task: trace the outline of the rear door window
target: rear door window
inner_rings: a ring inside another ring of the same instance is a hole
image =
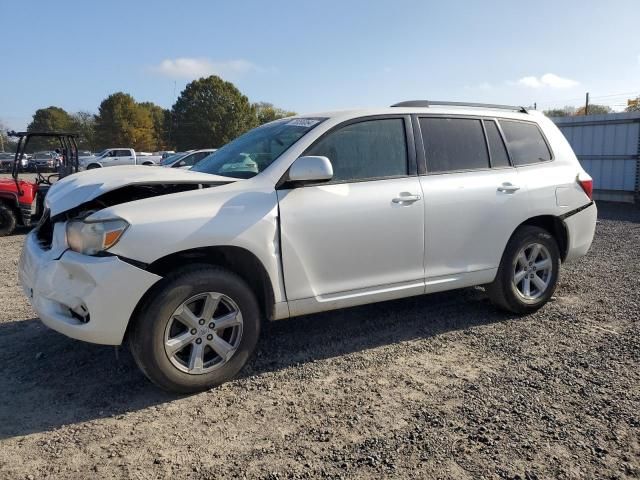
[[[491,120],[485,120],[484,124],[487,136],[490,151],[491,163],[491,167],[505,167],[509,166],[509,158],[501,135],[495,122]]]
[[[504,134],[512,161],[515,166],[537,163],[551,160],[551,153],[544,139],[540,130],[536,124],[528,122],[505,120],[499,120],[502,129]]]
[[[419,120],[425,151],[428,173],[435,173],[489,168],[489,158],[482,126],[479,119],[455,118],[424,117]]]

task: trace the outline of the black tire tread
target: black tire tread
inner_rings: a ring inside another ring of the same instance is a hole
[[[500,309],[510,312],[520,314],[532,313],[542,307],[553,294],[558,283],[560,270],[560,254],[556,239],[545,229],[530,225],[525,225],[518,228],[509,241],[502,257],[495,280],[491,283],[485,286],[485,290],[492,303]],[[548,246],[554,262],[555,279],[543,296],[543,300],[534,304],[528,304],[521,301],[511,292],[511,274],[510,270],[512,258],[520,248],[522,244],[533,239],[539,240]]]
[[[0,202],[0,237],[10,235],[15,230],[17,223],[17,218],[15,213],[13,209],[9,206],[2,202]]]
[[[153,287],[153,291],[146,298],[131,320],[132,324],[128,332],[128,341],[130,350],[135,361],[139,368],[152,383],[165,390],[178,393],[191,393],[215,387],[235,377],[249,362],[254,353],[260,330],[260,309],[254,293],[242,278],[233,272],[218,266],[206,264],[194,264],[179,269],[169,274]],[[176,383],[161,371],[148,348],[152,348],[148,341],[150,325],[154,320],[144,315],[154,303],[162,300],[169,290],[175,287],[177,282],[189,282],[189,278],[197,278],[201,276],[224,278],[225,282],[235,284],[236,288],[243,288],[246,292],[248,301],[251,305],[244,305],[243,317],[246,324],[253,317],[258,324],[256,338],[250,340],[250,351],[247,359],[241,367],[230,375],[222,375],[216,380],[205,385],[200,381],[205,375],[191,378],[191,382]]]

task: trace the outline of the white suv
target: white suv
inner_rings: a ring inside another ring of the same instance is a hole
[[[540,113],[516,107],[419,101],[401,103],[388,108],[327,113],[276,120],[246,133],[187,171],[129,166],[81,172],[55,183],[45,200],[48,211],[40,225],[27,236],[19,268],[24,290],[44,324],[75,339],[118,346],[127,338],[138,365],[153,382],[166,389],[185,392],[209,388],[234,377],[252,356],[263,321],[482,284],[496,306],[522,315],[544,306],[556,288],[561,264],[586,254],[593,239],[597,212],[592,197],[592,181],[555,125]]]

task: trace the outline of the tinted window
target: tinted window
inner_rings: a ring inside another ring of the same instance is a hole
[[[489,145],[491,160],[491,167],[502,167],[509,166],[509,161],[505,146],[495,122],[493,121],[484,121],[485,128]]]
[[[122,157],[130,157],[131,155],[130,151],[128,150],[118,150],[117,156]]]
[[[551,160],[551,156],[550,152],[537,125],[532,123],[500,120],[500,124],[505,136],[508,147],[514,165],[522,165]]]
[[[488,168],[489,160],[483,131],[480,120],[470,119],[430,118],[421,118],[420,122],[425,150],[428,172],[440,172]]]
[[[402,176],[407,174],[407,152],[404,125],[404,119],[382,119],[365,121],[345,126],[328,134],[307,151],[305,155],[316,155],[328,157],[332,163],[334,172],[333,181],[347,181]]]

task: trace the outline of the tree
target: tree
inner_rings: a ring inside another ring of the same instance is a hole
[[[629,99],[627,103],[628,106],[625,109],[626,112],[639,112],[640,110],[640,96],[639,96],[634,99]]]
[[[243,133],[257,125],[257,119],[254,111],[248,100],[232,83],[224,81],[220,77],[212,75],[206,78],[200,78],[189,83],[181,93],[172,109],[173,132],[172,137],[177,149],[181,150],[222,146]]]
[[[612,113],[612,109],[609,106],[596,104],[589,104],[588,109],[588,114],[590,115],[603,114],[607,114]],[[583,106],[576,110],[574,116],[581,116],[585,115],[585,107]]]
[[[64,109],[55,106],[51,106],[46,108],[36,110],[33,116],[32,122],[27,126],[27,131],[32,132],[49,132],[54,131],[65,132],[69,132],[73,130],[73,118]],[[29,142],[28,149],[31,151],[46,149],[52,149],[60,147],[58,140],[53,139],[33,137]]]
[[[0,120],[0,152],[15,152],[15,148],[16,144],[13,140],[8,137],[7,133],[8,129],[4,123]]]
[[[566,107],[547,110],[543,112],[546,116],[551,117],[562,117],[573,116],[576,112],[576,108],[571,106],[564,106]]]
[[[296,115],[296,112],[288,111],[276,107],[275,108],[273,104],[265,102],[258,102],[251,105],[255,111],[258,123],[258,126],[278,119]]]
[[[155,146],[155,136],[153,119],[149,110],[137,104],[131,95],[122,92],[118,92],[109,96],[101,103],[95,124],[96,142],[101,147],[130,147],[140,151],[153,150]]]
[[[95,151],[96,147],[95,129],[96,119],[95,115],[89,112],[81,111],[72,115],[72,125],[71,132],[79,134],[77,141],[79,150],[86,150]]]
[[[153,122],[155,149],[158,150],[167,149],[170,143],[169,138],[171,116],[171,112],[151,102],[142,102],[137,105],[148,111],[151,116]]]

